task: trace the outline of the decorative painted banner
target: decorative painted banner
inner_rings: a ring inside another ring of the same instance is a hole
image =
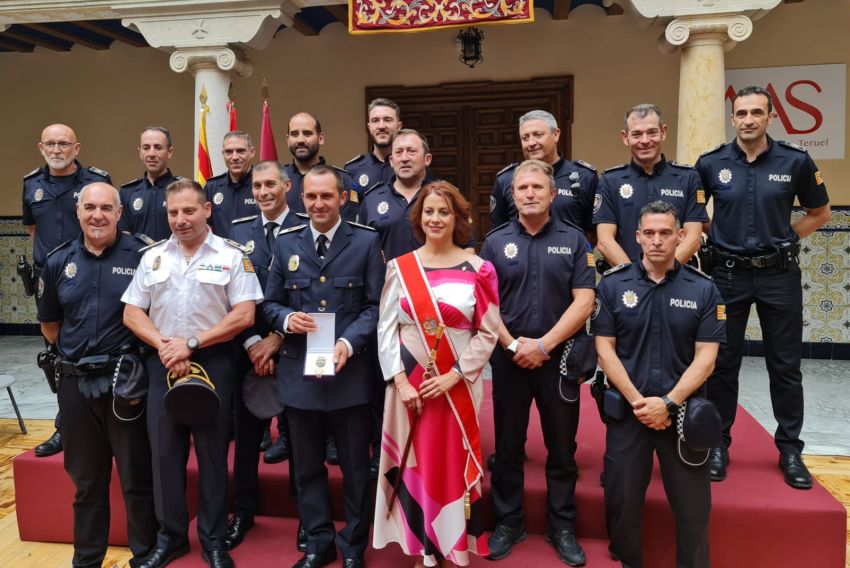
[[[726,108],[730,117],[732,109],[731,101],[736,91],[749,85],[757,85],[766,88],[773,98],[774,114],[768,133],[772,138],[790,141],[806,148],[814,159],[843,159],[845,155],[846,64],[815,65],[726,70]],[[736,135],[731,124],[727,122],[727,140]]]
[[[349,0],[349,33],[356,34],[390,32],[409,32],[476,25],[488,23],[529,23],[534,21],[533,0]]]

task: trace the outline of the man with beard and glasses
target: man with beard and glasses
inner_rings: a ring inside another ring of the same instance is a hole
[[[368,116],[367,125],[371,147],[369,152],[360,155],[346,163],[345,169],[351,176],[360,192],[364,192],[373,185],[379,182],[388,182],[394,174],[389,158],[392,150],[392,142],[395,135],[402,127],[399,106],[391,100],[384,98],[376,98],[369,103],[367,112]]]
[[[286,166],[286,172],[290,179],[292,185],[287,197],[289,207],[296,213],[305,213],[302,197],[304,176],[312,167],[318,164],[326,164],[324,157],[320,156],[320,150],[325,142],[325,134],[317,117],[307,112],[300,112],[292,116],[288,124],[287,137],[287,145],[294,159],[292,163]],[[339,172],[343,179],[345,189],[348,193],[348,199],[341,212],[342,219],[351,221],[356,220],[359,207],[360,195],[349,173],[342,169],[335,166],[331,166]]]
[[[139,235],[152,243],[169,237],[171,233],[166,212],[165,194],[167,186],[179,178],[173,175],[168,167],[174,151],[170,132],[166,128],[158,126],[149,126],[142,130],[138,149],[140,158],[146,170],[143,176],[123,185],[120,190],[123,212],[118,229]]]
[[[109,173],[94,167],[85,168],[76,160],[81,148],[75,133],[69,126],[54,123],[44,129],[37,147],[46,163],[44,167],[38,168],[25,176],[23,182],[23,223],[27,228],[33,243],[34,272],[32,277],[37,280],[45,264],[47,253],[80,234],[80,224],[76,214],[76,205],[81,188],[93,182],[105,182],[111,184]],[[56,414],[54,435],[35,448],[36,457],[46,457],[62,451],[60,428],[60,413]]]
[[[257,208],[252,191],[252,162],[256,153],[250,134],[242,131],[233,131],[225,134],[222,145],[222,154],[226,168],[223,174],[209,178],[204,188],[207,199],[212,205],[210,224],[214,233],[225,238],[230,238],[232,220],[257,214]]]

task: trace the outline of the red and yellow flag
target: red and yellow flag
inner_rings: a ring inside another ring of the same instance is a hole
[[[207,104],[207,96],[205,86],[202,86],[200,98],[201,102],[201,114],[199,124],[197,158],[198,160],[195,180],[203,186],[205,185],[207,180],[213,176],[207,141],[206,128],[206,117],[209,112],[209,108]]]

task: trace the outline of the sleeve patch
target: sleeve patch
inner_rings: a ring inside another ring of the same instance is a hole
[[[698,204],[705,204],[706,202],[705,192],[704,189],[698,189],[696,192],[696,200]]]
[[[720,321],[726,321],[727,318],[726,313],[726,306],[723,304],[718,304],[716,309],[717,315],[717,320]]]
[[[587,254],[586,252],[587,263],[588,267],[593,268],[595,268],[595,262],[594,257],[592,253],[588,252]]]
[[[243,263],[243,267],[246,273],[255,273],[254,267],[250,259],[246,258],[243,258],[242,263]]]
[[[817,170],[814,175],[814,178],[817,185],[821,185],[824,183],[823,176],[820,170]]]

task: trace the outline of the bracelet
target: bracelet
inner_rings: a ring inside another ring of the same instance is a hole
[[[401,388],[410,384],[409,382],[410,381],[406,382],[401,385],[395,385],[396,391],[399,392],[400,392]]]
[[[544,349],[542,345],[542,340],[543,339],[539,338],[537,340],[537,346],[541,353],[547,356],[550,355]]]

